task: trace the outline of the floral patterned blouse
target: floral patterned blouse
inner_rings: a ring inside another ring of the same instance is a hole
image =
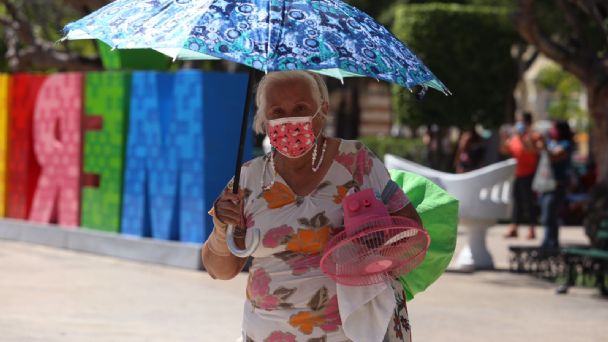
[[[343,223],[342,200],[349,192],[372,187],[379,195],[391,177],[381,161],[359,142],[342,140],[339,147],[339,151],[323,179],[314,191],[305,197],[296,195],[278,173],[271,188],[263,190],[262,185],[262,175],[265,185],[271,185],[272,175],[267,156],[256,158],[242,166],[240,187],[245,198],[243,211],[247,228],[255,227],[261,230],[261,243],[253,255],[246,292],[247,300],[245,304],[242,337],[243,341],[268,342],[302,341],[307,342],[337,342],[348,341],[342,331],[337,299],[335,282],[321,272],[319,264],[324,247],[331,237],[339,231]],[[393,282],[398,305],[393,320],[389,326],[385,341],[409,341],[409,327],[403,291],[399,283]],[[397,191],[387,205],[390,212],[395,212],[410,202],[402,191]],[[249,229],[247,240],[252,236]]]

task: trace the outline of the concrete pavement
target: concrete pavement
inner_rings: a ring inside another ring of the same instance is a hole
[[[206,273],[138,263],[17,242],[0,240],[0,341],[233,341],[238,337],[246,276],[242,274],[232,281],[213,281]],[[409,304],[414,341],[442,342],[452,340],[477,342],[528,341],[570,341],[593,342],[606,341],[608,334],[608,300],[598,297],[597,290],[576,288],[565,296],[554,295],[554,285],[525,275],[517,275],[499,270],[469,274],[446,273],[429,289]],[[496,227],[489,231],[488,244],[498,268],[505,268],[507,264],[507,246],[515,241],[501,239],[505,227]],[[586,241],[580,228],[569,228],[562,231],[562,241],[577,242]],[[516,243],[537,243],[521,239]]]

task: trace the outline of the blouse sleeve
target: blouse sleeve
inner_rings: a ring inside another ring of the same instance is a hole
[[[357,170],[363,173],[363,184],[362,188],[372,188],[378,197],[380,196],[391,178],[389,173],[385,166],[375,154],[366,147],[362,147],[361,154],[365,154],[366,163],[363,163],[365,170]],[[408,205],[410,201],[401,188],[398,188],[387,203],[387,207],[390,213],[396,212]]]

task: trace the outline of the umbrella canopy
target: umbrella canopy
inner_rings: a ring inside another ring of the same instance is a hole
[[[118,0],[65,27],[66,39],[99,39],[117,49],[152,48],[176,59],[186,60],[223,59],[243,64],[265,72],[293,70],[308,70],[341,79],[345,77],[366,76],[411,88],[417,85],[434,88],[447,94],[448,90],[432,73],[404,44],[367,14],[339,0]]]

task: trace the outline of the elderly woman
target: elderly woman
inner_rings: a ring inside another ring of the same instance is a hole
[[[273,148],[270,153],[247,162],[242,166],[239,195],[231,194],[231,183],[218,199],[210,213],[214,219],[214,230],[203,247],[202,256],[205,268],[212,277],[218,279],[231,279],[241,271],[247,260],[233,255],[228,250],[226,240],[226,228],[229,223],[238,227],[235,234],[236,244],[244,248],[248,227],[255,227],[261,230],[261,243],[253,255],[246,292],[242,336],[244,341],[349,341],[342,329],[336,292],[336,283],[321,272],[319,263],[324,246],[343,224],[342,200],[347,194],[370,187],[380,194],[391,178],[383,164],[360,142],[327,137],[323,133],[329,108],[327,87],[320,76],[304,71],[268,73],[259,83],[256,100],[258,109],[254,121],[254,129],[259,133],[268,135]],[[410,331],[403,290],[395,281],[397,304],[384,341],[410,341]],[[415,210],[403,192],[398,190],[387,204],[390,213],[420,220]]]

